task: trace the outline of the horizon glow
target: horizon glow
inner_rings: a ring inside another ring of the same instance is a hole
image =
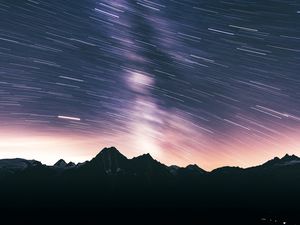
[[[153,158],[169,166],[176,165],[184,167],[190,164],[196,164],[200,167],[208,171],[225,166],[236,166],[244,168],[259,165],[275,157],[281,157],[287,154],[297,154],[300,144],[296,137],[284,137],[276,142],[272,143],[252,142],[252,144],[243,143],[243,138],[236,140],[231,140],[231,145],[228,144],[223,146],[219,143],[210,142],[213,146],[208,146],[204,149],[195,149],[191,146],[179,155],[174,153],[177,149],[179,143],[170,144],[166,142],[159,143],[154,148],[146,149],[142,149],[138,146],[148,146],[152,144],[147,142],[143,143],[141,138],[137,140],[140,144],[132,148],[136,142],[135,138],[126,136],[114,137],[107,135],[95,137],[69,134],[62,136],[59,134],[46,134],[41,132],[29,133],[20,136],[20,131],[14,132],[9,132],[0,135],[0,159],[9,158],[21,158],[38,160],[47,165],[52,165],[60,159],[77,163],[92,159],[105,147],[115,146],[122,154],[128,158],[132,158],[149,152]],[[257,155],[257,149],[262,153]],[[211,150],[211,154],[206,153]],[[213,149],[219,149],[214,152]],[[124,140],[130,140],[126,142]]]

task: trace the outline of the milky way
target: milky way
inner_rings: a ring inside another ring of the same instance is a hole
[[[148,152],[163,163],[184,165],[195,162],[207,170],[222,165],[248,166],[285,153],[300,153],[300,62],[300,2],[291,0],[257,1],[215,1],[203,0],[199,1],[145,0],[132,1],[126,0],[107,1],[95,0],[67,0],[57,1],[35,0],[0,0],[0,157],[13,157],[19,155],[51,163],[60,156],[79,161],[88,159],[103,147],[114,145],[129,157]]]

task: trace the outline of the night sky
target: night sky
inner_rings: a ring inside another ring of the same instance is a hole
[[[21,157],[40,160],[50,165],[60,158],[77,162],[90,159],[105,146],[115,146],[126,156],[131,157],[150,152],[153,157],[166,164],[185,165],[195,163],[207,170],[226,165],[245,166],[256,165],[276,156],[282,156],[286,153],[300,154],[300,2],[291,0],[212,1],[208,0],[140,0],[136,1],[124,0],[105,1],[97,0],[0,0],[0,158]]]

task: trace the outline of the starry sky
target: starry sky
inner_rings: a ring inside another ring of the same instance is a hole
[[[168,165],[175,164],[183,166],[194,163],[207,170],[226,165],[245,167],[258,164],[276,156],[281,156],[287,153],[300,154],[300,2],[295,0],[222,0],[136,0],[54,0],[0,0],[0,158],[22,157],[40,160],[50,165],[60,158],[77,162],[90,159],[105,146],[115,146],[129,158],[148,152],[155,158]]]

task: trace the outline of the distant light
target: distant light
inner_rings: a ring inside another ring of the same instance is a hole
[[[58,118],[63,119],[72,120],[79,121],[82,119],[75,117],[63,116],[59,115]]]

